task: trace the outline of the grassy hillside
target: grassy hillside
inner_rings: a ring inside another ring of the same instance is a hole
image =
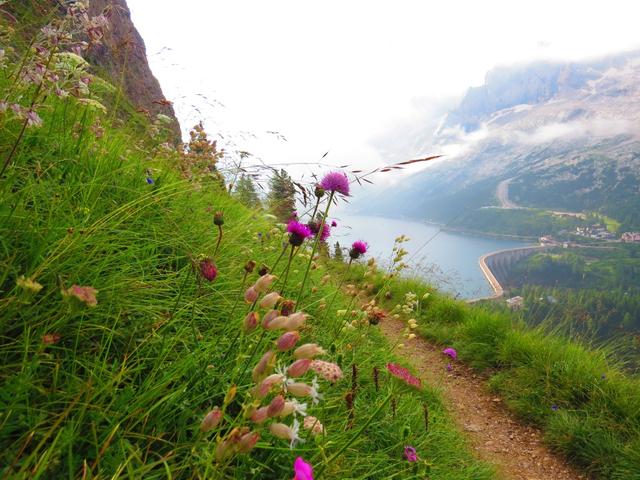
[[[311,259],[308,240],[289,266],[286,259],[278,261],[288,234],[258,211],[250,211],[229,197],[211,171],[217,157],[212,154],[204,169],[187,154],[168,150],[162,143],[161,118],[149,123],[131,111],[119,88],[94,76],[87,91],[76,93],[81,72],[52,60],[45,70],[67,76],[66,84],[23,78],[24,69],[38,68],[39,55],[49,59],[52,44],[38,32],[31,47],[8,49],[0,75],[0,90],[10,106],[0,117],[0,159],[6,167],[0,179],[0,474],[6,478],[292,478],[294,460],[299,456],[314,467],[315,478],[420,478],[447,479],[490,479],[493,470],[474,459],[432,387],[410,388],[386,372],[385,364],[395,360],[381,334],[366,321],[338,335],[338,310],[350,308],[351,299],[336,291],[338,278],[328,278],[320,258],[304,278]],[[291,300],[300,299],[296,307],[310,316],[299,330],[297,346],[316,342],[327,351],[320,357],[344,373],[335,383],[310,370],[296,379],[304,385],[286,387],[278,383],[266,393],[254,390],[274,367],[285,368],[294,360],[281,331],[253,328],[246,318],[253,311],[263,318],[268,310],[243,299],[246,288],[258,281],[263,263],[278,277],[271,288]],[[301,426],[297,446],[277,436],[288,436],[302,415],[258,421],[256,408],[279,404],[279,395],[307,403],[307,412],[324,425],[315,424],[316,434]],[[3,38],[15,46],[30,44],[17,23]],[[265,352],[280,348],[276,364],[256,369]],[[419,461],[409,462],[403,452],[407,444],[416,448]],[[215,211],[225,214],[221,231],[213,223]],[[69,95],[56,95],[55,86],[63,87]],[[256,261],[256,268],[245,270],[248,261]],[[316,405],[311,399],[318,391],[322,396]],[[316,376],[319,387],[310,388]]]
[[[466,304],[440,294],[418,280],[389,279],[380,273],[367,279],[369,292],[384,300],[386,307],[404,317],[401,305],[408,292],[415,293],[420,300],[411,315],[416,321],[419,334],[446,347],[455,347],[461,361],[468,363],[488,377],[490,387],[504,398],[508,406],[524,420],[542,426],[548,444],[591,473],[595,478],[625,480],[640,478],[640,379],[629,374],[611,349],[598,348],[572,340],[544,328],[530,328],[510,313]],[[361,273],[356,269],[353,273],[355,282]]]

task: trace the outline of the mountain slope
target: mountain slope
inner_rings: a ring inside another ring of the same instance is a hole
[[[483,86],[470,89],[457,108],[449,112],[435,133],[431,145],[422,148],[433,152],[454,152],[448,158],[406,181],[402,192],[393,192],[398,203],[375,206],[385,214],[399,205],[411,205],[404,213],[410,217],[457,223],[457,218],[475,213],[479,207],[499,204],[495,197],[498,183],[511,178],[509,192],[513,201],[524,206],[577,211],[600,211],[616,218],[628,229],[640,227],[640,209],[638,204],[640,156],[640,51],[582,63],[572,64],[538,63],[526,66],[497,69],[489,73]]]

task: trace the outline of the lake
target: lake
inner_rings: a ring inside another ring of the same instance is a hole
[[[333,246],[337,240],[344,247],[350,246],[353,241],[362,239],[370,245],[370,253],[381,263],[387,266],[390,259],[395,238],[404,233],[411,240],[402,245],[409,253],[404,262],[412,266],[413,272],[446,291],[465,299],[482,297],[493,293],[478,264],[479,257],[487,253],[499,250],[524,246],[532,244],[522,241],[501,239],[442,231],[440,226],[407,220],[357,215],[337,215],[338,227],[333,230],[330,242]]]

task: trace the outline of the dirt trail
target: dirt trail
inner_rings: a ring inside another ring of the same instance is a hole
[[[482,378],[479,377],[469,368],[454,362],[452,371],[447,371],[446,365],[449,363],[441,353],[441,349],[420,338],[405,342],[402,336],[405,325],[401,321],[389,316],[380,321],[381,329],[393,345],[397,342],[404,343],[405,347],[399,351],[416,369],[422,379],[431,385],[441,389],[449,410],[461,429],[469,439],[478,457],[495,465],[502,478],[512,480],[564,480],[587,479],[586,475],[579,473],[571,467],[560,457],[549,450],[542,442],[542,434],[540,430],[521,423],[504,407],[500,398],[489,392]]]

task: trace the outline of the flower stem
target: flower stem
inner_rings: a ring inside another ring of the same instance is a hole
[[[382,402],[372,414],[369,418],[354,434],[347,442],[343,444],[341,448],[335,453],[322,465],[317,473],[316,479],[319,479],[328,465],[345,451],[362,433],[370,424],[376,416],[388,402],[392,397],[394,393],[390,393]]]
[[[223,230],[221,225],[218,225],[219,234],[213,256],[215,258],[222,240],[223,234]]]
[[[314,257],[316,251],[320,240],[321,232],[323,231],[331,204],[334,196],[334,192],[331,192],[328,200],[326,209],[325,209],[321,224],[318,231],[320,233],[316,234],[310,258],[309,259],[303,279],[296,301],[296,305],[299,306],[301,301],[303,292]]]
[[[327,308],[326,309],[322,318],[324,319],[325,317],[331,309],[334,303],[336,298],[344,283],[351,267],[353,260],[354,259],[350,258],[347,268],[343,275],[337,288]]]
[[[295,249],[294,245],[291,245],[291,249],[287,266],[285,272],[284,276],[283,283],[280,294],[282,296],[284,296],[288,277],[290,269],[290,268],[294,254],[294,249]]]

